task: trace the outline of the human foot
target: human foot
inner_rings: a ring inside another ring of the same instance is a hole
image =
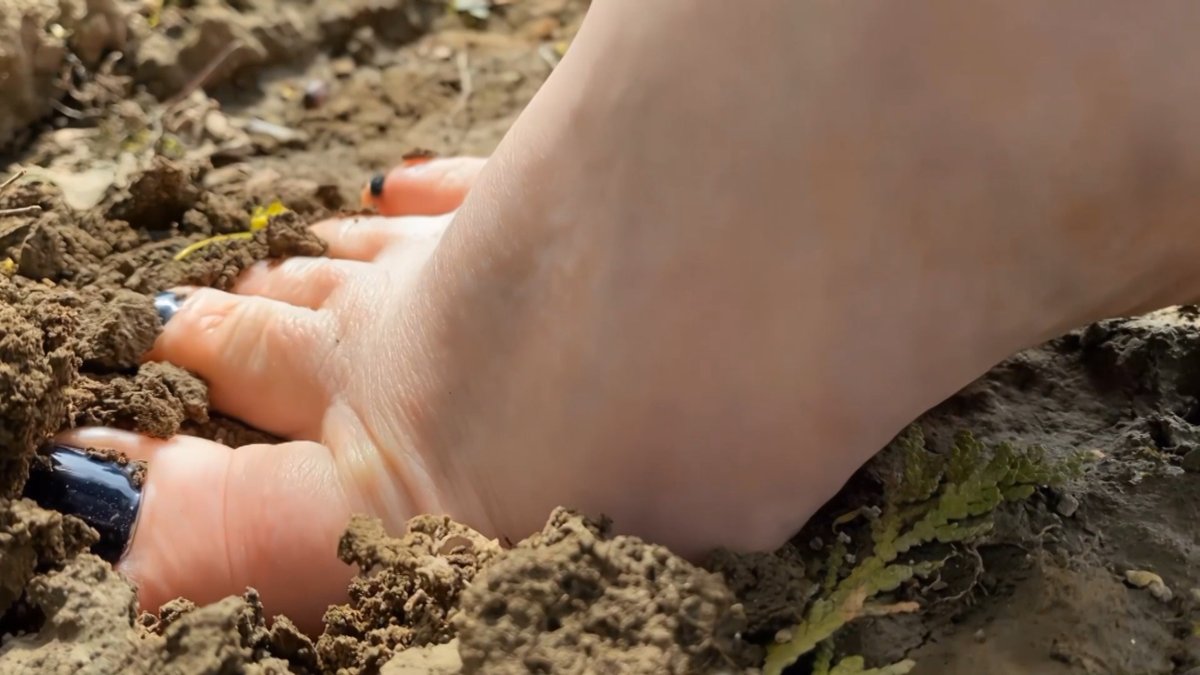
[[[155,462],[204,462],[192,492],[160,497],[198,512],[196,541],[164,554],[153,571],[200,600],[255,581],[267,599],[301,615],[320,606],[340,581],[329,547],[350,510],[374,512],[395,528],[416,511],[447,511],[492,534],[520,538],[558,504],[612,516],[619,528],[696,555],[713,546],[766,549],[782,542],[904,425],[1016,350],[1087,321],[1196,298],[1198,249],[1192,228],[1200,139],[1190,122],[1194,84],[1170,64],[1195,41],[1174,17],[1107,3],[1108,12],[1080,12],[1042,3],[929,4],[771,3],[758,13],[725,3],[612,1],[595,5],[573,47],[487,166],[445,236],[377,257],[374,244],[356,261],[289,262],[259,276],[258,299],[199,290],[168,328],[158,352],[207,376],[219,409],[302,442],[244,451],[159,446]],[[1075,77],[1116,49],[1128,55],[1139,90],[1111,106],[1111,80]],[[206,564],[217,570],[202,589],[187,580]],[[743,57],[730,63],[710,48],[718,39]],[[240,512],[222,509],[235,495],[254,495]],[[1004,96],[979,89],[1003,81]]]

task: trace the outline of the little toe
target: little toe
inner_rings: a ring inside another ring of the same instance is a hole
[[[413,215],[436,215],[448,213],[459,207],[488,160],[467,156],[427,160],[410,160],[387,173],[375,176],[363,190],[364,205],[376,207],[381,214],[390,216]]]

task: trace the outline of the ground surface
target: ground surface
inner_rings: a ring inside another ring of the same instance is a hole
[[[253,259],[322,252],[302,225],[324,214],[355,208],[361,182],[414,149],[481,155],[489,152],[553,67],[586,9],[583,0],[518,0],[490,4],[484,21],[453,13],[437,0],[255,1],[180,0],[160,9],[150,0],[0,0],[0,179],[23,166],[30,173],[0,196],[0,209],[37,205],[41,210],[0,220],[0,672],[527,672],[738,672],[762,665],[763,646],[783,636],[824,597],[825,562],[836,554],[842,578],[866,552],[855,537],[838,538],[833,520],[879,501],[898,450],[889,448],[787,547],[769,556],[714,555],[707,572],[643,542],[617,536],[564,510],[548,515],[546,531],[508,551],[461,526],[435,518],[417,519],[402,539],[391,539],[370,521],[355,521],[342,544],[343,560],[377,571],[352,583],[349,604],[328,611],[324,636],[303,637],[284,619],[266,621],[253,592],[200,609],[176,600],[156,615],[135,616],[135,593],[110,567],[85,552],[94,535],[79,523],[16,498],[37,448],[57,431],[77,424],[110,424],[164,437],[182,430],[237,444],[263,435],[209,412],[205,384],[177,368],[137,363],[159,330],[149,295],[180,282],[226,286]],[[1010,360],[921,420],[932,458],[948,456],[957,432],[970,429],[981,441],[1043,446],[1052,461],[1081,453],[1089,460],[1069,482],[999,507],[979,537],[921,548],[945,564],[880,595],[887,615],[853,621],[821,649],[864,656],[869,667],[913,659],[917,673],[1183,673],[1200,666],[1200,317],[1187,308],[1092,326]],[[253,208],[279,198],[298,215],[276,218],[252,240],[217,244],[177,263],[171,258],[182,246],[207,236],[244,230]],[[809,672],[811,655],[792,670]]]

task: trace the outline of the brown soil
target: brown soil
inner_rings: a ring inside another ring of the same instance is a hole
[[[705,571],[640,540],[617,536],[564,510],[548,515],[546,530],[509,550],[441,517],[420,517],[396,540],[371,521],[356,520],[342,541],[341,558],[368,571],[350,586],[350,604],[329,609],[324,635],[311,640],[283,618],[266,621],[253,591],[200,609],[182,599],[139,618],[132,587],[86,550],[96,535],[80,523],[16,498],[38,447],[57,432],[81,424],[108,424],[162,437],[183,431],[238,445],[271,437],[209,411],[205,384],[177,367],[138,363],[159,332],[152,293],[181,284],[227,286],[254,260],[324,252],[304,224],[354,206],[363,180],[417,148],[448,154],[489,153],[548,73],[585,11],[585,0],[524,0],[493,7],[486,22],[454,16],[436,0],[347,0],[343,2],[179,0],[157,14],[142,0],[0,0],[0,146],[11,153],[0,178],[26,166],[30,174],[0,196],[0,209],[39,205],[40,212],[0,220],[0,672],[498,673],[535,672],[743,672],[760,665],[764,646],[793,624],[820,590],[820,565],[834,540],[831,519],[878,500],[891,449],[868,467],[789,545],[771,555],[714,554]],[[920,420],[935,452],[943,452],[962,428],[987,441],[1044,446],[1054,457],[1084,450],[1095,460],[1071,484],[1001,510],[987,539],[940,550],[948,561],[938,577],[900,586],[889,600],[920,602],[919,612],[856,621],[835,638],[838,653],[861,654],[875,667],[914,658],[918,673],[1184,673],[1200,665],[1200,317],[1192,307],[1091,326],[1011,359]],[[177,263],[171,257],[189,242],[246,229],[251,210],[278,198],[293,210],[247,240],[223,241]],[[1125,583],[1130,569],[1156,573],[1169,593]]]

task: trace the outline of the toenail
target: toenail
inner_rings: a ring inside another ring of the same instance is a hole
[[[183,297],[176,293],[171,291],[165,291],[157,294],[154,299],[154,306],[163,325],[167,324],[176,314],[179,310],[184,299]]]
[[[56,445],[34,462],[22,495],[45,508],[80,518],[99,533],[100,539],[92,548],[95,554],[110,562],[117,562],[123,555],[134,532],[142,498],[141,486],[136,485],[130,468],[72,447]]]
[[[377,198],[382,196],[386,177],[384,174],[376,174],[371,179],[369,183],[369,188],[371,195]]]

